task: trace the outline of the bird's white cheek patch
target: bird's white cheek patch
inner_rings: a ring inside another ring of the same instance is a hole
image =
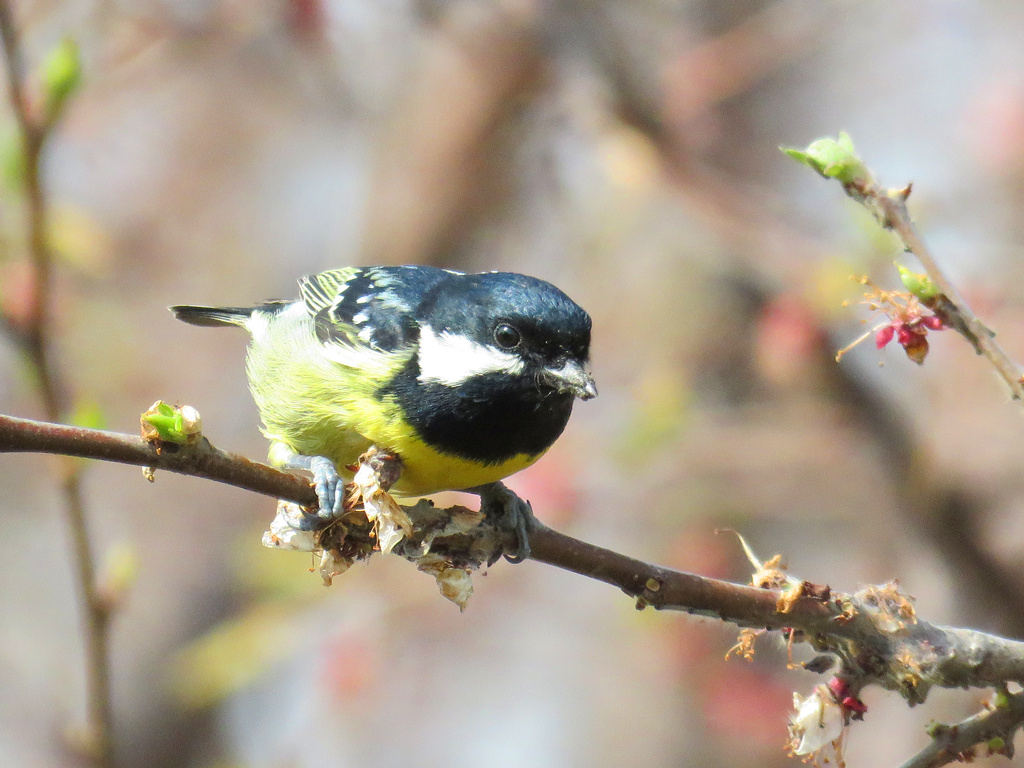
[[[521,372],[524,366],[523,362],[517,355],[478,343],[466,337],[446,332],[437,333],[428,326],[423,326],[420,335],[419,353],[420,381],[439,383],[451,386],[457,386],[478,375],[495,372],[513,374]]]

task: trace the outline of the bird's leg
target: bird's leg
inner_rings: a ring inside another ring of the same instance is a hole
[[[323,456],[310,456],[294,453],[282,463],[283,468],[304,470],[313,473],[313,480],[319,503],[318,514],[306,516],[302,529],[314,530],[323,527],[325,522],[339,516],[342,512],[345,495],[345,483],[341,478],[333,461]]]
[[[500,530],[511,533],[515,541],[515,546],[501,553],[510,563],[519,563],[530,557],[529,532],[537,526],[530,503],[522,499],[499,481],[466,490],[481,497],[481,512]],[[490,563],[497,559],[497,553]]]

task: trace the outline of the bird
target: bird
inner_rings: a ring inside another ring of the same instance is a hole
[[[483,515],[512,534],[515,543],[502,552],[508,560],[517,563],[530,555],[528,535],[535,523],[531,507],[500,481],[536,462],[564,431],[576,399],[589,400],[598,394],[590,369],[591,317],[551,282],[512,272],[465,273],[427,265],[347,267],[305,276],[298,281],[300,298],[291,301],[275,300],[249,307],[170,306],[177,319],[198,326],[241,326],[252,335],[245,361],[249,386],[261,418],[273,466],[311,471],[320,509],[309,517],[312,529],[341,514],[345,481],[361,455],[372,447],[401,459],[401,474],[390,492],[414,498],[448,490],[466,491],[480,495]]]

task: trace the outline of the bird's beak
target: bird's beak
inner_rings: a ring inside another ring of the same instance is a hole
[[[588,400],[596,397],[598,393],[593,379],[580,363],[574,360],[569,360],[559,368],[545,368],[544,374],[548,381],[556,387],[559,391],[571,393],[583,400]]]

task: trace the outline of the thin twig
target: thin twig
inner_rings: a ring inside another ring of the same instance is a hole
[[[40,167],[41,155],[48,136],[48,127],[34,118],[25,90],[25,70],[18,36],[8,0],[0,0],[0,36],[3,46],[9,100],[19,129],[23,159],[23,173],[22,182],[25,195],[28,232],[28,249],[34,272],[27,304],[28,312],[20,339],[36,371],[45,411],[49,419],[59,419],[63,399],[57,388],[46,337],[50,309],[52,260],[47,240],[48,214],[45,189]]]
[[[0,452],[35,452],[101,460],[169,471],[206,478],[272,497],[286,499],[304,505],[316,504],[316,493],[306,480],[245,458],[216,449],[204,439],[194,446],[179,446],[169,443],[151,443],[132,435],[18,418],[0,414]]]
[[[855,152],[852,141],[847,134],[841,132],[837,139],[818,139],[805,149],[781,148],[792,158],[812,168],[823,177],[836,179],[850,198],[863,205],[885,229],[891,230],[901,239],[904,250],[914,254],[925,269],[931,286],[921,285],[910,291],[947,326],[953,328],[970,343],[976,352],[988,360],[1007,384],[1013,398],[1024,404],[1024,375],[995,340],[995,333],[978,318],[937,263],[915,228],[906,204],[912,190],[912,184],[900,189],[889,189],[879,184],[874,173]],[[900,341],[910,355],[910,347]]]
[[[955,762],[972,762],[976,745],[987,743],[991,751],[1012,758],[1014,753],[1013,742],[1016,733],[1024,724],[1024,692],[1004,697],[997,707],[985,710],[953,726],[939,726],[932,729],[933,740],[926,748],[904,763],[900,768],[935,768]]]
[[[54,124],[50,116],[33,114],[25,88],[25,67],[9,1],[0,0],[0,36],[2,40],[9,100],[19,128],[23,158],[23,187],[26,205],[28,252],[34,270],[27,315],[20,333],[13,336],[25,351],[34,370],[44,410],[49,420],[58,421],[67,410],[68,399],[52,359],[50,344],[50,329],[52,293],[52,256],[48,241],[49,211],[41,164],[42,154]],[[77,584],[84,613],[86,654],[86,681],[89,719],[90,751],[97,768],[112,768],[114,763],[108,637],[109,619],[108,608],[97,593],[95,564],[90,547],[79,465],[69,461],[61,467],[61,487],[76,569]]]
[[[906,250],[915,255],[932,281],[947,301],[942,302],[938,307],[949,324],[969,341],[978,353],[988,360],[1007,384],[1014,399],[1024,403],[1024,375],[997,342],[993,331],[977,317],[938,264],[919,235],[909,214],[902,191],[889,192],[873,184],[868,193],[877,204],[884,224],[899,236]]]

